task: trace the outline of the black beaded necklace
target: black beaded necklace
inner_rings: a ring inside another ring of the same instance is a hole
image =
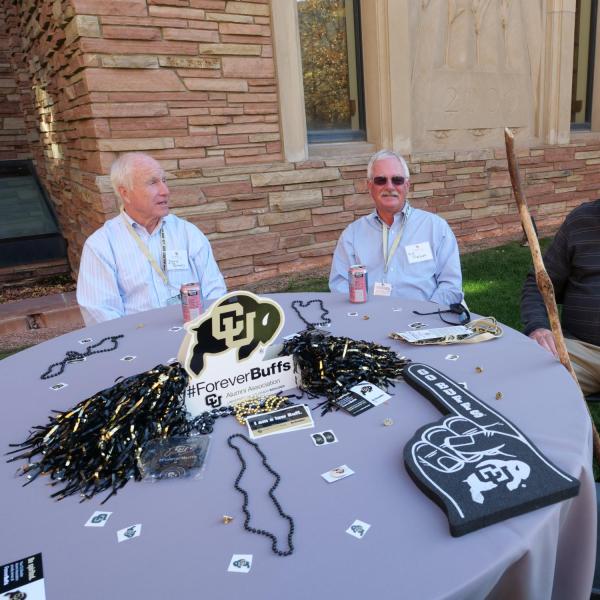
[[[266,455],[261,450],[258,445],[242,434],[233,434],[227,440],[228,445],[236,451],[241,464],[241,468],[234,484],[234,488],[241,493],[244,499],[242,508],[245,515],[244,529],[252,533],[265,536],[272,541],[272,551],[279,556],[287,556],[292,554],[294,550],[292,539],[294,532],[294,523],[293,518],[285,513],[282,508],[274,493],[279,484],[281,478],[279,474],[274,471],[267,461]],[[269,495],[280,516],[288,521],[289,525],[289,531],[287,537],[288,550],[284,551],[278,549],[278,542],[275,535],[263,529],[257,529],[249,526],[251,515],[248,508],[249,493],[238,485],[247,467],[240,448],[231,442],[236,437],[240,438],[253,447],[262,459],[262,463],[267,471],[275,477],[275,482],[269,490]]]
[[[296,313],[301,321],[306,325],[307,329],[313,329],[316,327],[322,327],[331,324],[331,319],[327,316],[329,312],[324,306],[323,299],[312,299],[305,302],[300,300],[294,300],[291,305],[292,308]],[[313,323],[304,318],[299,309],[300,308],[307,308],[314,303],[320,307],[322,321]]]
[[[124,334],[113,336],[109,336],[104,338],[95,344],[86,347],[86,351],[82,353],[81,352],[69,350],[62,361],[53,364],[39,377],[44,380],[57,376],[63,373],[68,363],[82,360],[91,355],[100,353],[113,351],[118,348],[118,340],[124,337]],[[109,340],[112,342],[112,347],[94,350]],[[57,371],[53,373],[54,367],[60,367]]]

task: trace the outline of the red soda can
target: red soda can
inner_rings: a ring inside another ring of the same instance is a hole
[[[351,303],[363,303],[367,301],[368,289],[368,275],[366,267],[363,265],[351,265],[348,270],[349,290],[349,299]]]
[[[186,283],[182,285],[180,290],[182,309],[184,322],[188,322],[198,317],[202,311],[202,304],[199,283],[193,282],[191,283]]]

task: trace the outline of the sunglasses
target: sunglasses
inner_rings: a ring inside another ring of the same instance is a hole
[[[375,176],[372,180],[375,185],[379,186],[383,186],[387,184],[388,180],[395,186],[403,185],[407,179],[403,176],[396,175],[398,176],[393,176],[389,178],[385,176]]]
[[[470,314],[464,305],[458,303],[450,304],[449,309],[445,310],[440,310],[426,313],[422,313],[414,310],[413,313],[421,316],[428,315],[437,314],[442,321],[450,325],[465,325],[471,321]],[[449,319],[444,318],[443,314],[449,314],[455,315]]]

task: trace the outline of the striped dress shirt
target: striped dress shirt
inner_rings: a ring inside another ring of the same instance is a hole
[[[166,215],[151,234],[127,215],[124,213],[108,221],[88,238],[83,249],[77,285],[77,300],[81,308],[86,325],[164,306],[179,293],[181,284],[192,282],[200,283],[203,305],[218,298],[226,292],[225,283],[213,256],[209,241],[196,226],[171,214]],[[183,264],[166,270],[167,282],[156,272],[128,229],[123,217],[129,221],[159,266],[164,265],[163,254],[178,249],[185,258]],[[162,243],[161,228],[164,232],[165,249]]]
[[[568,215],[544,255],[546,269],[553,283],[557,304],[562,304],[562,323],[565,336],[600,346],[600,200],[579,205]],[[551,329],[543,300],[538,290],[533,271],[528,274],[523,288],[521,302],[521,318],[526,335],[539,328]]]

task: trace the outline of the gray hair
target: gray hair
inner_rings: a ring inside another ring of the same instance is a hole
[[[110,176],[113,189],[119,201],[122,201],[119,191],[119,187],[124,187],[128,190],[131,190],[133,186],[133,177],[136,164],[141,159],[151,158],[147,154],[139,152],[130,152],[122,155],[111,165]]]
[[[398,160],[401,164],[403,168],[406,180],[410,180],[410,174],[408,166],[404,158],[399,154],[390,150],[383,149],[375,153],[370,159],[367,168],[367,177],[370,181],[372,177],[373,166],[377,161],[390,158],[394,158]]]

